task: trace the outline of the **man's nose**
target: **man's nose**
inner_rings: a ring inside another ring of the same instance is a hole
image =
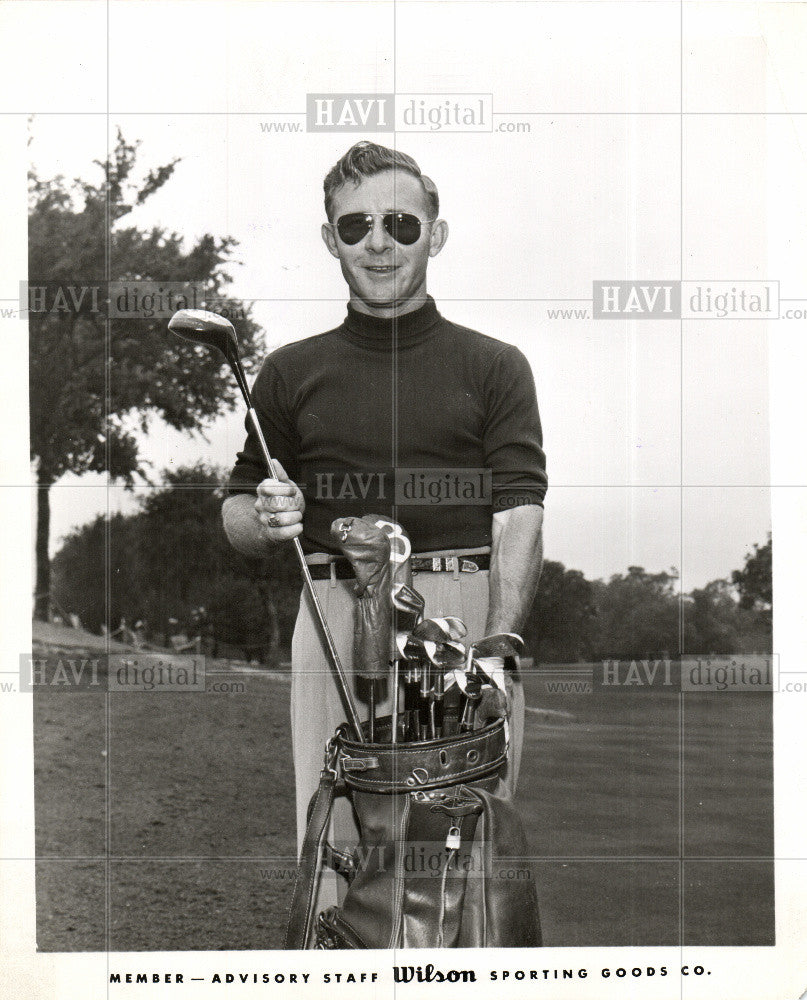
[[[383,223],[383,217],[377,215],[373,220],[373,225],[367,237],[366,248],[374,252],[379,253],[394,246],[394,242],[389,234],[386,230]]]

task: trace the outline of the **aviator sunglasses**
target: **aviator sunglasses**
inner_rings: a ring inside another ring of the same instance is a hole
[[[348,245],[356,245],[372,230],[375,217],[382,217],[385,230],[397,243],[404,245],[413,245],[420,238],[422,226],[431,224],[434,220],[422,220],[411,214],[399,212],[391,212],[383,214],[357,213],[349,213],[339,218],[335,224],[341,241]]]

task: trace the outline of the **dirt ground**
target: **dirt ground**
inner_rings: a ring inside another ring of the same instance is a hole
[[[216,660],[207,671],[220,690],[203,693],[101,693],[37,690],[34,697],[38,947],[43,951],[272,949],[281,947],[293,883],[295,839],[287,673],[233,672],[237,664]],[[545,695],[537,675],[525,677],[528,713],[518,799],[534,861],[546,945],[678,945],[681,914],[687,945],[773,944],[772,734],[770,696],[744,694]],[[34,651],[101,652],[100,638],[37,625]]]

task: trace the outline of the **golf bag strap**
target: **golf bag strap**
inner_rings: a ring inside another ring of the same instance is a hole
[[[313,907],[320,871],[322,847],[326,833],[335,793],[337,776],[335,770],[327,766],[321,772],[319,785],[311,804],[306,832],[303,842],[284,946],[288,949],[302,950],[306,948],[312,928]]]

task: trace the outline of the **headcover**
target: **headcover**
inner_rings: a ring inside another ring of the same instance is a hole
[[[336,518],[331,527],[331,535],[353,567],[357,581],[354,638],[354,673],[371,681],[387,676],[390,660],[392,611],[391,588],[390,541],[388,533],[374,522],[381,519],[374,514],[361,517]]]
[[[399,644],[396,638],[409,633],[422,617],[425,605],[424,599],[412,586],[411,553],[412,549],[410,540],[404,528],[398,523],[380,515],[368,515],[375,525],[386,532],[390,540],[391,591],[393,630],[391,646],[391,657],[396,658],[400,656]]]

